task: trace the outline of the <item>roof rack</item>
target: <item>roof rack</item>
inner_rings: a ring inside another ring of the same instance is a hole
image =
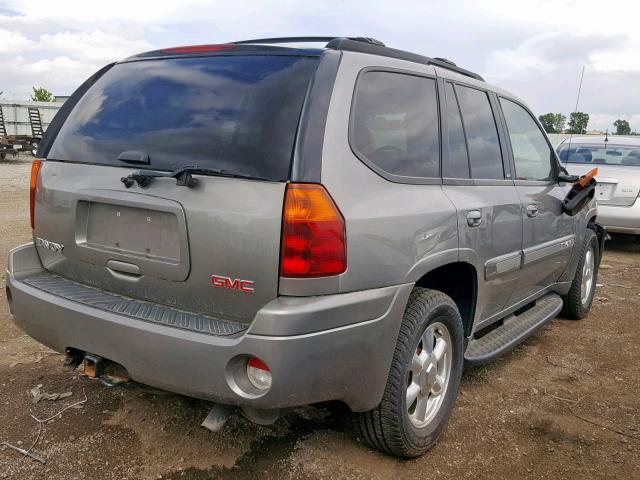
[[[348,51],[373,54],[410,61],[422,64],[431,65],[446,69],[481,81],[485,81],[480,75],[466,69],[459,67],[453,62],[445,58],[437,57],[432,58],[402,50],[386,47],[384,43],[378,40],[368,37],[339,37],[317,36],[309,36],[305,37],[279,37],[237,41],[230,43],[239,44],[249,44],[306,43],[326,43],[325,48],[344,51]]]
[[[410,61],[423,64],[436,66],[445,69],[473,78],[477,80],[484,81],[483,77],[478,74],[458,66],[449,60],[438,57],[432,58],[406,51],[370,43],[359,42],[346,38],[336,38],[327,43],[326,48],[330,48],[338,50],[349,51],[373,54]]]
[[[300,37],[279,37],[255,39],[230,42],[234,44],[251,44],[262,43],[267,44],[290,43],[327,43],[333,40],[345,37],[329,36],[302,36]],[[346,37],[350,40],[382,46],[386,46],[381,41],[367,37]]]

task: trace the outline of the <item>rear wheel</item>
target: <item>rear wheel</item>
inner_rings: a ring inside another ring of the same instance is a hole
[[[451,413],[458,393],[463,363],[463,329],[461,317],[455,304],[450,297],[440,292],[417,287],[412,293],[403,318],[387,382],[381,403],[371,411],[357,414],[356,428],[361,438],[372,447],[390,454],[406,457],[415,457],[424,453],[434,444],[444,428]]]
[[[4,161],[6,157],[6,152],[0,152],[0,161]]]
[[[563,317],[575,320],[579,320],[585,317],[588,313],[591,307],[595,293],[599,261],[599,244],[596,234],[591,229],[587,229],[578,264],[574,278],[569,293],[563,299],[564,302],[562,314]]]

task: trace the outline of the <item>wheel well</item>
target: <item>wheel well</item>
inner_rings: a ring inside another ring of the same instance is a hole
[[[475,311],[477,294],[477,276],[475,268],[470,264],[462,262],[458,262],[439,267],[427,273],[416,282],[416,286],[440,291],[451,297],[456,304],[460,312],[463,322],[465,336],[469,336],[471,333]]]

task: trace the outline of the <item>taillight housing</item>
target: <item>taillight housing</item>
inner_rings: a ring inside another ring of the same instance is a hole
[[[283,214],[280,275],[284,277],[317,277],[337,275],[342,273],[347,269],[346,250],[346,235],[344,218],[328,193],[321,184],[289,183],[286,189]]]
[[[35,195],[36,191],[37,183],[42,165],[43,160],[39,159],[34,159],[31,166],[30,185],[30,220],[31,228],[34,229],[35,223]]]

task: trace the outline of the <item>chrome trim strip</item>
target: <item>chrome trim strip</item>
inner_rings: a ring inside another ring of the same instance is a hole
[[[524,255],[523,266],[541,260],[559,253],[565,250],[570,249],[574,246],[575,240],[575,236],[574,234],[527,248],[523,252]]]
[[[485,264],[485,279],[488,280],[497,276],[520,268],[522,261],[522,251],[513,252],[488,260]]]

